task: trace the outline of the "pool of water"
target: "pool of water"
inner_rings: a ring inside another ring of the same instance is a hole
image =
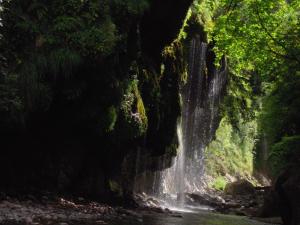
[[[216,214],[208,211],[198,210],[199,211],[187,212],[180,212],[180,214],[176,214],[172,215],[155,213],[141,215],[138,217],[124,219],[117,221],[113,221],[108,225],[272,225],[252,220],[246,217],[227,215]]]

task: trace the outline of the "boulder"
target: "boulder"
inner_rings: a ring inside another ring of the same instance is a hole
[[[300,178],[299,169],[300,171],[299,165],[294,165],[287,168],[279,175],[272,188],[269,192],[264,199],[264,204],[259,213],[258,216],[263,217],[272,217],[281,216],[284,225],[300,225]]]
[[[278,178],[275,184],[275,190],[279,197],[279,208],[282,219],[285,225],[300,225],[300,182],[299,165],[296,165],[285,170]]]
[[[222,197],[218,196],[215,196],[207,194],[186,193],[185,194],[185,202],[191,205],[203,205],[213,207],[221,207],[225,202],[225,201]]]
[[[277,192],[272,188],[272,189],[268,191],[268,192],[264,197],[264,201],[263,206],[259,209],[258,216],[263,218],[267,218],[280,216],[279,203],[279,196]]]
[[[250,181],[244,180],[240,180],[232,183],[228,183],[225,188],[224,192],[226,193],[224,194],[237,195],[246,195],[253,194],[255,193],[255,189],[254,185],[249,182]]]

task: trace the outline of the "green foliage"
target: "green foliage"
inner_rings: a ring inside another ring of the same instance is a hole
[[[219,56],[226,54],[229,59],[233,72],[240,74],[245,70],[252,71],[256,71],[263,76],[273,76],[274,69],[287,69],[287,67],[283,68],[277,67],[287,60],[291,61],[291,63],[297,63],[299,60],[296,52],[299,47],[299,42],[297,37],[299,33],[299,16],[297,12],[299,9],[299,4],[296,0],[289,3],[283,0],[269,1],[254,0],[240,1],[225,1],[213,1],[219,2],[218,11],[215,16],[216,16],[214,27],[212,30],[212,36],[216,43],[215,49]]]
[[[29,46],[48,50],[54,47],[67,47],[78,52],[84,56],[106,56],[112,53],[118,39],[116,27],[110,17],[109,6],[108,2],[104,0],[90,1],[72,0],[66,1],[54,1],[47,3],[41,0],[32,2],[15,0],[11,1],[4,0],[2,4],[4,9],[1,13],[1,18],[3,18],[3,26],[2,31],[4,40],[9,46],[16,45],[19,49],[25,51]],[[21,34],[27,38],[19,38]]]
[[[299,163],[300,141],[300,135],[296,135],[298,136],[284,137],[283,137],[281,141],[277,143],[272,146],[272,151],[269,157],[269,161],[271,165],[272,169],[272,172],[276,175],[280,173],[288,164],[289,163]]]
[[[285,143],[290,140],[285,137],[295,137],[300,134],[300,118],[299,113],[300,103],[299,99],[300,95],[300,73],[292,69],[289,74],[287,74],[278,81],[271,83],[265,83],[265,95],[262,102],[263,107],[259,117],[260,132],[265,136],[265,145],[269,146],[268,152],[270,156],[268,162],[271,167],[271,174],[276,176],[285,165],[292,159],[284,156],[284,154],[288,154],[293,149],[289,149],[287,145],[282,146],[277,143]],[[277,152],[280,145],[282,148],[282,153]],[[295,152],[295,157],[300,153]]]
[[[24,118],[21,117],[21,114],[24,110],[24,102],[18,91],[16,80],[17,80],[16,75],[7,77],[3,74],[0,74],[0,123],[5,125],[5,127],[8,127],[15,124],[20,124]]]
[[[110,6],[109,1],[104,0],[86,1],[77,0],[59,1],[53,1],[49,2],[41,0],[31,1],[15,0],[11,1],[5,0],[0,3],[3,8],[0,14],[2,20],[0,46],[2,52],[7,61],[7,77],[13,76],[16,80],[19,97],[23,102],[23,106],[27,112],[39,110],[47,111],[52,103],[54,95],[54,89],[58,81],[67,80],[76,74],[78,69],[82,66],[86,59],[92,62],[101,58],[105,58],[114,53],[116,44],[119,40],[116,27],[110,16]],[[68,100],[74,100],[80,97],[82,92],[79,84],[76,88],[67,88],[63,91]]]
[[[130,14],[139,15],[145,10],[149,7],[149,1],[147,0],[113,0],[113,3],[120,7],[120,6],[126,8],[127,10]]]
[[[131,144],[145,137],[149,138],[149,148],[163,155],[165,151],[174,153],[177,145],[176,132],[176,123],[180,112],[179,97],[179,78],[183,70],[183,57],[179,54],[182,46],[175,42],[169,50],[174,52],[153,61],[142,55],[140,47],[141,37],[139,27],[145,11],[150,7],[151,1],[147,0],[68,0],[64,1],[56,0],[51,1],[41,0],[5,0],[0,3],[3,9],[0,13],[3,26],[0,26],[0,49],[7,62],[6,79],[14,78],[13,86],[0,79],[1,93],[5,101],[0,102],[0,114],[9,108],[11,116],[15,111],[25,118],[25,122],[31,123],[31,115],[37,115],[42,118],[49,117],[66,129],[72,126],[87,130],[91,133],[106,139],[103,143],[112,143],[115,152],[124,148],[123,143]],[[164,71],[157,71],[153,62],[167,61]]]
[[[206,0],[194,2],[193,12],[198,14],[198,19],[208,33],[209,40],[213,40],[218,60],[226,54],[231,72],[229,85],[222,109],[222,116],[228,118],[228,123],[232,125],[237,135],[241,137],[242,132],[239,128],[241,123],[249,124],[254,123],[258,124],[260,136],[265,137],[271,156],[276,148],[271,146],[281,141],[283,137],[299,135],[299,89],[300,35],[299,28],[300,6],[299,1],[271,0]],[[249,143],[255,143],[255,135],[243,136],[249,140],[253,139]],[[282,158],[282,164],[287,163],[286,159]],[[269,161],[271,162],[277,157],[271,157]],[[234,168],[233,164],[226,168]],[[279,170],[273,167],[275,173]],[[238,143],[232,139],[233,143]],[[212,145],[217,145],[213,141]],[[235,157],[239,157],[237,153]]]
[[[227,118],[223,118],[217,130],[215,140],[210,143],[206,150],[205,161],[206,169],[208,174],[214,177],[221,175],[229,174],[237,176],[248,176],[252,174],[253,168],[253,149],[255,144],[255,140],[257,133],[257,125],[255,120],[248,122],[243,121],[241,117],[240,117],[237,129],[233,127],[230,122]]]
[[[81,0],[53,1],[37,0],[33,1],[21,0],[3,0],[1,4],[0,14],[2,26],[0,26],[0,38],[1,60],[4,56],[7,66],[6,80],[15,79],[13,88],[5,82],[0,81],[4,95],[10,96],[2,99],[14,98],[15,104],[22,104],[22,110],[27,112],[42,111],[47,111],[58,93],[60,93],[64,100],[71,102],[79,101],[83,96],[83,90],[87,86],[83,79],[87,80],[94,76],[94,69],[105,61],[106,65],[98,70],[98,77],[92,79],[99,83],[99,90],[102,84],[116,83],[116,68],[109,69],[109,65],[118,63],[118,55],[120,51],[124,51],[124,43],[128,32],[127,21],[118,24],[120,17],[128,18],[142,14],[148,6],[148,0],[138,1],[133,0],[121,1],[95,0],[91,1]],[[97,103],[102,102],[103,109],[99,110],[97,105],[92,107],[94,111],[86,113],[85,118],[95,115],[96,110],[103,117],[101,121],[108,124],[98,125],[106,131],[112,131],[118,111],[108,107],[120,103],[120,98],[114,97],[108,104],[99,94]],[[147,124],[144,107],[137,86],[134,94],[137,101],[137,107],[143,121],[143,131]],[[2,104],[5,109],[13,107],[7,105],[10,100],[5,100]],[[120,68],[125,78],[127,73],[126,68]],[[120,11],[125,12],[119,16],[114,14]],[[121,78],[118,82],[123,82]],[[107,88],[103,88],[104,93]],[[91,101],[97,102],[93,98]],[[5,93],[4,89],[9,91]]]
[[[18,78],[20,83],[23,88],[23,93],[25,93],[25,106],[28,111],[33,111],[39,109],[45,111],[49,109],[51,103],[53,98],[53,94],[51,88],[52,84],[57,80],[62,79],[70,79],[72,75],[81,64],[82,63],[82,59],[78,53],[69,49],[61,48],[52,51],[48,54],[37,54],[33,55],[29,58],[20,63],[16,69],[16,73],[18,74]],[[80,90],[77,90],[77,93],[73,92],[72,94],[69,89],[68,99],[75,99],[80,94]]]
[[[215,189],[220,191],[224,191],[225,187],[226,187],[227,181],[224,177],[220,176],[218,176],[218,177],[214,179],[214,181],[211,185],[211,187]]]
[[[259,110],[259,96],[255,93],[255,89],[259,88],[259,84],[253,83],[253,78],[256,75],[246,74],[243,76],[239,76],[231,72],[229,75],[228,80],[226,96],[224,97],[224,101],[221,107],[221,112],[223,116],[227,116],[233,126],[237,127],[241,116],[245,121],[251,121],[257,119],[257,113]]]
[[[36,56],[36,58],[30,61],[36,62],[43,61],[36,66],[39,66],[41,71],[38,71],[42,74],[46,74],[48,73],[54,76],[54,80],[58,76],[60,75],[66,77],[64,78],[69,78],[78,68],[81,64],[83,59],[82,58],[76,51],[68,49],[69,48],[59,48],[52,51],[51,51],[49,55],[46,55],[46,59],[45,56],[41,55]],[[45,70],[47,69],[48,71]]]
[[[296,72],[294,75],[291,70],[290,74],[285,75],[281,80],[268,86],[268,89],[266,91],[266,95],[263,101],[263,110],[260,115],[261,128],[267,135],[270,143],[278,142],[283,136],[292,136],[300,133],[300,128],[299,119],[300,119],[299,112],[300,102],[299,98],[300,94],[300,72]]]

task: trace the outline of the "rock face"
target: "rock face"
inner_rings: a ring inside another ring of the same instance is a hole
[[[249,181],[245,180],[240,180],[235,182],[227,184],[225,188],[225,192],[226,194],[235,195],[240,195],[253,194],[255,192],[255,188]]]
[[[118,198],[131,193],[136,164],[135,157],[140,149],[146,155],[147,167],[154,171],[159,169],[159,158],[163,156],[171,158],[176,152],[177,143],[176,130],[176,123],[180,113],[179,88],[179,81],[185,67],[180,62],[181,49],[179,45],[175,45],[162,54],[165,47],[169,46],[179,33],[183,20],[192,1],[188,0],[167,1],[149,0],[149,7],[138,15],[136,11],[124,7],[127,3],[120,2],[119,7],[108,1],[110,10],[106,10],[107,18],[111,18],[111,26],[122,39],[109,52],[110,56],[102,55],[90,58],[83,56],[82,64],[73,71],[69,71],[68,80],[47,72],[49,76],[57,77],[57,81],[50,81],[45,78],[42,85],[36,85],[50,92],[46,103],[41,100],[40,105],[17,115],[12,114],[13,118],[20,117],[20,124],[8,124],[6,118],[4,126],[0,118],[1,151],[0,156],[0,174],[1,178],[0,189],[6,190],[30,188],[47,189],[63,192],[74,192],[78,194],[109,201],[114,197]],[[48,51],[46,44],[38,44],[39,52]],[[25,47],[32,46],[32,43],[21,43]],[[52,3],[50,2],[44,5],[50,8]],[[64,47],[69,48],[68,43],[64,43]],[[164,63],[164,70],[160,68]],[[93,14],[102,15],[102,12]],[[25,7],[24,12],[29,11]],[[49,25],[53,26],[52,21]]]
[[[278,177],[269,193],[265,196],[264,203],[259,213],[259,217],[270,217],[281,216],[284,225],[300,225],[300,184],[299,165],[294,164],[290,166],[281,173]]]
[[[275,180],[273,185],[267,196],[265,196],[263,208],[262,206],[259,216],[264,217],[281,216],[284,225],[300,225],[300,173],[299,175],[300,167],[300,157],[299,152],[290,157],[288,163]]]
[[[275,190],[279,197],[279,208],[281,216],[285,225],[300,225],[300,182],[299,165],[295,165],[297,166],[292,166],[283,172],[278,178],[275,184]]]
[[[141,26],[142,36],[142,47],[145,52],[153,58],[159,58],[162,48],[173,41],[174,37],[178,34],[178,29],[180,29],[183,21],[186,15],[188,8],[192,2],[192,0],[166,0],[162,1],[158,0],[153,0],[150,9],[146,13],[142,20]]]

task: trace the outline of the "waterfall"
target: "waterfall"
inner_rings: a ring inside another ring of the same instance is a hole
[[[168,207],[172,206],[184,208],[184,193],[203,193],[205,169],[204,163],[205,155],[205,149],[212,140],[220,121],[219,114],[219,108],[226,85],[227,75],[227,68],[225,56],[220,62],[221,66],[218,70],[214,64],[215,57],[210,46],[206,43],[201,41],[199,36],[195,36],[190,42],[188,64],[188,75],[186,83],[182,85],[180,93],[182,101],[182,109],[181,118],[177,126],[177,132],[179,143],[177,151],[177,157],[174,158],[171,167],[162,171],[152,172],[147,171],[141,174],[136,170],[136,175],[140,174],[138,184],[135,188],[135,192],[146,192],[157,197],[167,203]],[[145,166],[140,162],[140,152],[138,152],[136,162],[140,164],[135,167]],[[165,168],[165,159],[161,161],[160,168]],[[152,183],[151,188],[143,188],[148,183]]]
[[[189,67],[187,83],[182,87],[181,96],[183,102],[182,109],[182,117],[177,128],[177,133],[179,141],[178,154],[174,161],[173,167],[159,173],[159,178],[161,186],[157,192],[162,197],[169,195],[176,199],[176,206],[184,206],[183,193],[187,192],[192,193],[203,192],[203,177],[205,173],[204,160],[204,153],[206,147],[212,140],[217,128],[219,121],[219,106],[226,83],[226,59],[222,60],[220,69],[216,69],[212,62],[208,62],[209,49],[207,43],[201,42],[200,37],[196,37],[191,40],[189,54]],[[213,69],[208,68],[208,63],[212,65]]]
[[[185,189],[185,151],[183,141],[183,137],[182,126],[180,122],[177,127],[177,132],[179,143],[178,150],[178,154],[172,167],[167,169],[161,173],[160,177],[161,185],[162,186],[159,193],[161,197],[167,194],[172,197],[176,199],[176,201],[177,205],[182,207],[184,204],[184,198],[181,196],[177,194],[180,193],[184,193]]]

